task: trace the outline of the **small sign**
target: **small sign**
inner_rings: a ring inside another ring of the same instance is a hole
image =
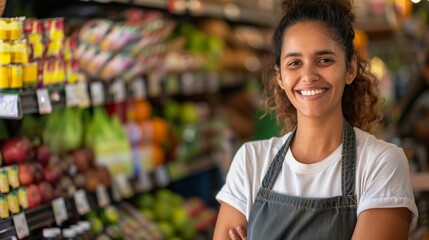
[[[126,97],[126,90],[124,82],[121,80],[116,80],[111,86],[110,90],[113,96],[113,101],[116,103],[120,103],[125,101]]]
[[[90,210],[90,208],[86,193],[83,189],[81,189],[75,192],[74,198],[77,210],[80,215],[83,215],[89,212]]]
[[[165,75],[164,73],[160,72],[152,72],[148,77],[147,85],[148,83],[147,89],[148,95],[153,97],[157,97],[161,95],[162,93],[162,82]]]
[[[153,182],[149,174],[145,172],[143,172],[138,178],[137,184],[136,185],[137,191],[142,192],[147,192],[153,189]]]
[[[38,109],[40,114],[48,114],[52,112],[52,106],[50,98],[48,89],[44,89],[37,89],[36,92],[38,103]]]
[[[92,103],[92,106],[99,106],[103,105],[105,101],[104,92],[104,87],[102,82],[91,82],[90,87],[90,91]]]
[[[0,117],[9,118],[21,118],[22,116],[20,109],[19,99],[19,95],[11,94],[1,94],[0,97]]]
[[[23,212],[20,213],[13,216],[13,221],[17,235],[18,238],[21,239],[25,238],[25,237],[29,236],[29,230],[25,214]]]
[[[96,188],[96,194],[98,205],[102,208],[107,206],[110,205],[110,198],[107,192],[107,190],[105,186],[101,184]]]
[[[86,82],[84,81],[78,81],[77,86],[77,94],[79,101],[78,99],[79,104],[78,104],[81,108],[85,108],[90,106],[90,100],[88,90],[88,86]]]
[[[115,181],[114,182],[117,188],[119,195],[120,193],[121,198],[128,198],[133,196],[134,192],[129,180],[128,180],[127,176],[122,174],[123,175],[119,175],[114,178]]]
[[[164,187],[168,185],[170,181],[170,180],[168,172],[167,167],[163,166],[161,166],[156,169],[155,170],[155,180],[158,187]]]
[[[113,181],[112,184],[111,188],[112,192],[112,197],[115,202],[120,202],[122,199],[119,189],[119,187],[116,182],[117,181]]]
[[[134,99],[144,99],[146,96],[146,90],[144,82],[144,79],[140,78],[135,78],[137,79],[133,80],[131,84],[132,84],[133,94]]]
[[[56,222],[56,223],[59,227],[63,222],[67,220],[68,218],[67,210],[64,198],[58,198],[54,200],[53,199],[52,204],[53,210]]]
[[[66,102],[66,106],[69,107],[71,107],[78,106],[79,102],[79,100],[77,94],[77,85],[73,84],[67,84],[65,87]]]

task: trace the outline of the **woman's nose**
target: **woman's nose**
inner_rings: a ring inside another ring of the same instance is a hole
[[[311,82],[319,80],[319,74],[318,74],[316,66],[312,65],[305,65],[302,69],[301,77],[302,81],[307,82]]]

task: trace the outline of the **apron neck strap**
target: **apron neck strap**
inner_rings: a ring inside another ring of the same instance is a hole
[[[342,180],[342,191],[343,195],[353,196],[355,187],[355,173],[356,151],[356,139],[354,130],[352,126],[345,120],[344,121],[343,133],[342,140],[342,174],[341,172]],[[282,146],[275,156],[262,182],[262,187],[272,189],[276,179],[282,168],[283,162],[285,158],[286,154],[295,135],[297,127],[295,127],[286,141]]]

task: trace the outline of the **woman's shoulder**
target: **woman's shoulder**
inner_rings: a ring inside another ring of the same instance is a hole
[[[396,145],[385,140],[381,139],[376,136],[362,130],[358,128],[353,128],[355,129],[357,145],[357,151],[358,156],[360,155],[362,159],[367,159],[367,161],[374,160],[379,161],[383,159],[389,160],[391,162],[395,160],[403,162],[402,161],[406,160],[405,154],[402,149]]]

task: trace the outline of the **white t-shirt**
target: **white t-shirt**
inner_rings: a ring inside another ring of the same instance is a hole
[[[365,210],[373,208],[386,208],[407,207],[413,214],[413,219],[411,225],[411,230],[415,227],[418,217],[418,213],[409,176],[409,163],[402,149],[390,143],[381,140],[355,127],[357,150],[355,190],[357,200],[357,216]],[[251,209],[263,179],[274,157],[290,134],[289,133],[281,137],[275,137],[265,140],[249,142],[240,147],[233,160],[227,175],[225,184],[215,198],[221,202],[225,202],[234,207],[245,215],[248,221]],[[319,162],[312,164],[303,164],[297,161],[289,150],[286,155],[281,171],[278,176],[272,190],[283,194],[307,197],[330,197],[342,195],[341,186],[341,155],[342,145],[340,145],[331,155]]]

